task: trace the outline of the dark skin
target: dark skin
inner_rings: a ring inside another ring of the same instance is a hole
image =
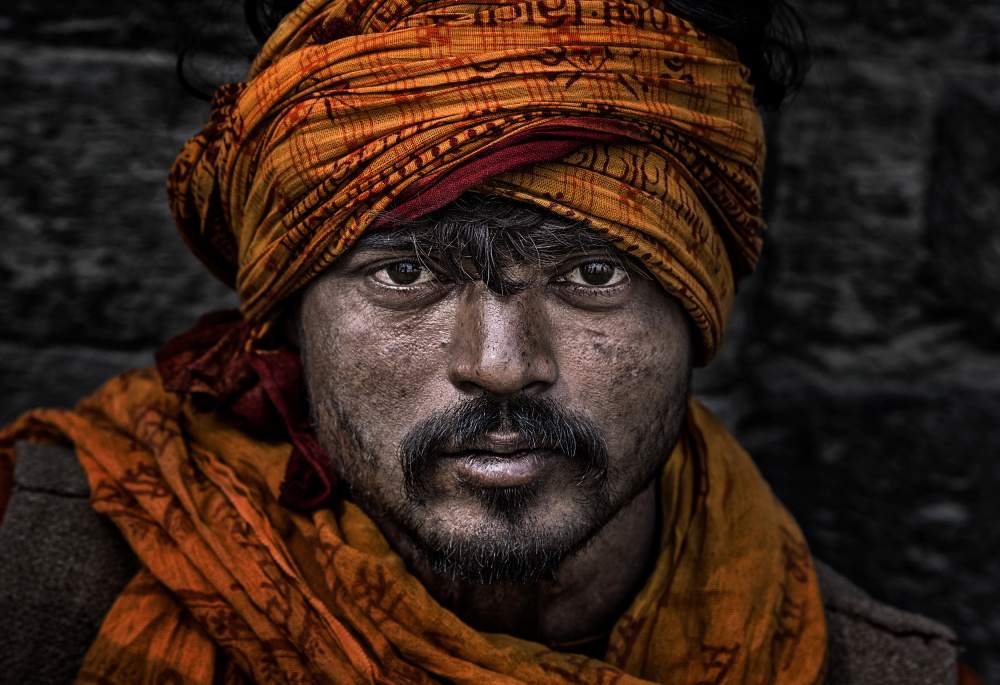
[[[680,304],[652,280],[627,273],[623,256],[612,250],[568,253],[551,265],[517,264],[511,273],[532,285],[516,295],[497,295],[478,281],[449,281],[426,266],[400,241],[361,241],[305,289],[301,302],[299,336],[320,439],[358,504],[372,518],[432,596],[476,629],[506,633],[555,645],[609,631],[647,578],[659,545],[656,479],[678,436],[686,409],[692,360],[691,328]],[[522,448],[517,436],[494,431],[481,439],[472,453],[435,455],[430,497],[414,498],[404,485],[398,450],[408,431],[424,419],[486,391],[500,396],[535,395],[583,416],[599,428],[607,444],[609,467],[606,497],[599,503],[587,502],[569,456]],[[535,550],[551,548],[558,561],[552,573],[528,580],[484,583],[444,571],[429,560],[428,546],[443,540],[480,549],[521,542]],[[526,486],[531,488],[523,517],[515,527],[500,521],[471,493],[471,488]],[[355,449],[345,449],[345,430],[355,437]]]

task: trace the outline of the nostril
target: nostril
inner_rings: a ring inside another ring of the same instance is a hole
[[[538,380],[527,384],[520,391],[521,393],[529,395],[540,395],[547,391],[554,383]]]

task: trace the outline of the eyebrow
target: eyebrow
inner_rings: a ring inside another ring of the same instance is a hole
[[[351,245],[352,249],[364,250],[364,249],[412,252],[416,249],[420,240],[419,230],[412,227],[391,227],[363,234]],[[429,231],[431,227],[423,227],[424,231]]]

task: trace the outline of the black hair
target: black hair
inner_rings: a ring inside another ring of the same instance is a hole
[[[277,27],[283,17],[292,11],[300,4],[300,0],[244,0],[244,14],[248,27],[256,40],[262,45]]]
[[[737,47],[741,62],[750,69],[751,81],[755,86],[755,100],[764,109],[776,109],[801,86],[809,65],[810,53],[805,25],[796,11],[784,0],[663,0],[665,7],[673,13],[689,21],[702,30],[729,41]],[[244,0],[244,12],[250,32],[262,44],[275,29],[282,18],[297,7],[299,0]]]

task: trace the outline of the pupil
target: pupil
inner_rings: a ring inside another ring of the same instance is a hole
[[[406,285],[413,284],[419,277],[421,272],[421,268],[418,264],[404,262],[398,263],[388,267],[387,271],[390,278],[395,284]]]
[[[614,275],[615,269],[611,264],[599,262],[595,262],[585,264],[580,267],[580,272],[583,279],[587,284],[595,286],[604,285],[608,283]]]

